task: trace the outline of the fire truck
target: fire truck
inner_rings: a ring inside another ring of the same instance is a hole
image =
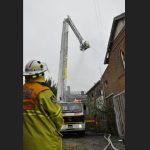
[[[80,135],[80,136],[84,136],[85,134],[85,122],[84,113],[83,104],[80,102],[64,102],[60,103],[60,104],[62,108],[62,113],[64,120],[64,125],[62,126],[61,133],[76,133]]]
[[[80,135],[84,135],[85,133],[85,124],[84,113],[83,104],[80,102],[79,101],[69,102],[69,100],[67,100],[66,92],[67,70],[68,52],[68,27],[70,26],[76,36],[79,41],[80,45],[80,50],[83,51],[84,51],[90,47],[89,43],[83,39],[81,35],[77,29],[69,16],[66,16],[68,17],[64,19],[63,23],[62,36],[61,41],[60,60],[59,64],[58,81],[57,94],[57,98],[62,108],[62,112],[64,120],[64,124],[61,130],[62,133],[67,132],[76,132]]]

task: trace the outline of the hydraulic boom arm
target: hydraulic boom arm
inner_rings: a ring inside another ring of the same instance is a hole
[[[88,42],[83,40],[82,36],[81,35],[77,29],[69,16],[64,20],[70,25],[70,26],[72,29],[74,33],[78,39],[80,43],[80,50],[83,51],[90,47]]]
[[[69,16],[65,19],[64,18],[63,25],[62,35],[61,42],[61,46],[60,57],[59,68],[58,81],[57,94],[57,98],[60,102],[62,98],[62,101],[66,102],[67,100],[65,99],[67,99],[66,93],[66,89],[67,73],[67,68],[68,46],[68,27],[69,25],[72,29],[74,33],[78,39],[80,43],[80,50],[83,51],[84,51],[90,47],[88,42],[83,40],[82,36],[81,35],[78,31],[74,24]]]

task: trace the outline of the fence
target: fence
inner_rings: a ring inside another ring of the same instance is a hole
[[[118,130],[118,133],[121,138],[125,138],[125,93],[124,91],[118,94],[113,97],[114,108],[116,117],[116,122]]]

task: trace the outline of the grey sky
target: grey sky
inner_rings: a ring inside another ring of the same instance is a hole
[[[124,12],[125,10],[125,0],[24,0],[23,7],[23,20],[24,22],[23,27],[24,31],[23,33],[24,37],[23,38],[23,60],[24,66],[30,59],[38,59],[42,61],[47,63],[50,73],[50,75],[56,83],[58,79],[59,57],[61,43],[62,25],[64,18],[69,15],[82,36],[86,40],[90,42],[91,48],[84,52],[79,51],[79,44],[78,40],[69,26],[68,57],[68,79],[67,84],[71,86],[71,90],[88,90],[99,80],[101,75],[104,71],[107,66],[103,64],[110,33],[113,19],[116,16]]]

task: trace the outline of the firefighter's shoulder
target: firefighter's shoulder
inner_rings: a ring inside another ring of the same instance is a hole
[[[56,103],[57,102],[57,98],[56,97],[51,90],[44,90],[46,91],[42,91],[40,94],[40,97],[44,97],[48,100],[53,103]]]

